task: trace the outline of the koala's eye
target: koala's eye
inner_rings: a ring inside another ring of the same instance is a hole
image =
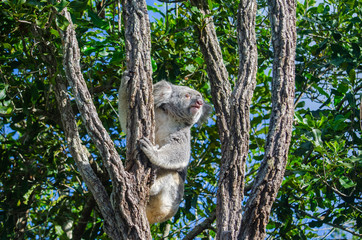
[[[189,94],[185,94],[185,98],[190,99],[191,97],[191,95]]]

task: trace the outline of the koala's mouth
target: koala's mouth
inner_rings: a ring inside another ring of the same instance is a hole
[[[192,108],[200,109],[202,107],[199,105],[191,105],[191,109]]]
[[[190,112],[193,114],[199,113],[198,112],[201,107],[200,105],[191,105],[190,108]]]

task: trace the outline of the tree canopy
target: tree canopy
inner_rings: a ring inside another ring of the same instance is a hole
[[[60,13],[66,6],[71,15],[80,49],[82,72],[101,121],[113,141],[123,161],[126,154],[125,135],[121,133],[116,110],[118,89],[126,61],[125,27],[121,18],[120,1],[32,1],[18,0],[0,2],[0,133],[1,178],[0,185],[0,234],[2,239],[44,239],[108,239],[103,227],[104,221],[92,195],[80,175],[76,164],[65,141],[64,127],[55,94],[57,76],[64,75],[62,43],[58,30],[65,30],[70,22]],[[295,118],[285,177],[272,209],[267,231],[268,238],[285,239],[345,238],[358,239],[362,237],[362,159],[361,120],[362,110],[361,45],[361,20],[362,6],[358,0],[342,1],[327,0],[323,1],[306,0],[297,3],[297,41],[295,79]],[[206,63],[200,49],[197,26],[203,23],[203,13],[189,1],[170,3],[165,2],[147,6],[151,16],[151,57],[154,82],[165,79],[176,84],[189,86],[200,91],[208,102],[212,101]],[[215,212],[218,177],[220,172],[220,141],[214,114],[207,125],[193,128],[192,153],[183,202],[177,215],[168,222],[150,226],[154,239],[180,239]],[[255,26],[258,57],[257,80],[250,110],[251,127],[246,167],[245,200],[240,204],[245,205],[265,152],[265,143],[270,123],[273,50],[271,46],[271,25],[266,1],[259,0]],[[231,83],[236,84],[239,67],[237,28],[237,3],[226,1],[208,1],[225,64]],[[93,167],[98,169],[102,180],[110,192],[111,186],[99,153],[83,125],[74,101],[72,103],[81,139],[89,151]],[[214,237],[217,231],[211,221],[198,237],[203,238]],[[50,63],[49,51],[55,61]],[[152,18],[156,12],[161,18]]]

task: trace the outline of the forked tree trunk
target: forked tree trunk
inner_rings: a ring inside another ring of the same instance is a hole
[[[247,203],[244,212],[241,231],[239,235],[239,239],[264,239],[266,234],[266,226],[269,220],[270,212],[283,179],[288,156],[288,152],[292,133],[292,127],[294,114],[295,62],[296,36],[296,10],[295,1],[291,0],[268,0],[272,32],[272,40],[274,52],[272,88],[272,109],[268,135],[265,147],[265,155],[258,172]]]
[[[63,42],[63,62],[68,82],[71,87],[80,113],[89,135],[95,144],[111,179],[113,188],[111,196],[108,195],[100,180],[90,166],[86,149],[81,142],[75,122],[75,116],[71,111],[69,99],[66,93],[66,86],[61,78],[57,78],[55,89],[69,148],[75,160],[85,182],[92,193],[105,220],[104,227],[107,234],[113,239],[151,239],[149,224],[146,217],[145,210],[148,198],[150,169],[147,165],[148,161],[138,154],[137,141],[140,137],[145,136],[152,138],[153,107],[150,53],[149,25],[146,5],[145,1],[124,1],[124,8],[128,15],[126,26],[126,32],[128,68],[132,75],[128,86],[130,90],[130,114],[133,118],[129,126],[127,147],[128,147],[128,172],[124,168],[111,139],[101,123],[80,69],[80,52],[73,25],[68,10],[64,9],[62,13],[70,23],[65,32],[60,31]]]
[[[269,132],[266,143],[265,157],[260,168],[243,215],[241,204],[244,196],[245,163],[248,152],[250,123],[249,118],[249,111],[252,97],[256,82],[257,54],[255,31],[255,22],[257,5],[255,1],[240,1],[238,12],[238,26],[237,30],[239,50],[239,70],[238,79],[232,92],[222,59],[220,47],[217,40],[216,33],[208,4],[207,0],[193,0],[192,3],[199,8],[204,17],[203,24],[199,26],[199,33],[200,47],[207,65],[208,76],[211,83],[211,90],[216,113],[218,118],[217,122],[222,146],[222,156],[220,170],[217,199],[217,239],[261,239],[265,237],[266,226],[268,222],[271,208],[282,181],[286,164],[291,135],[294,107],[293,109],[294,89],[294,66],[296,35],[295,24],[295,1],[277,0],[269,1],[272,29],[274,54],[272,93],[272,111]]]
[[[245,166],[249,148],[249,135],[250,127],[249,112],[251,100],[256,83],[257,59],[257,50],[255,32],[256,1],[248,1],[239,3],[238,16],[238,28],[239,60],[240,58],[238,80],[232,92],[231,87],[225,67],[212,18],[212,17],[205,17],[203,23],[206,26],[199,26],[199,32],[200,46],[206,62],[208,74],[211,85],[211,90],[216,113],[218,117],[217,123],[219,128],[219,133],[222,146],[222,156],[220,168],[217,197],[217,235],[218,239],[236,239],[240,230],[240,225],[242,218],[242,208],[241,204],[244,194]],[[203,0],[194,0],[193,4],[199,8],[203,15],[208,16],[210,12],[207,1]]]

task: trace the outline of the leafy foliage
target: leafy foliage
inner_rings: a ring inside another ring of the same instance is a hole
[[[1,132],[0,233],[2,239],[25,238],[68,239],[71,233],[85,218],[87,223],[82,237],[86,239],[107,239],[102,228],[103,221],[95,205],[90,212],[86,211],[92,199],[67,148],[53,89],[54,73],[63,75],[61,52],[62,46],[57,29],[64,29],[69,23],[57,13],[66,7],[71,11],[82,55],[82,70],[102,122],[116,143],[120,154],[125,155],[124,135],[120,132],[116,110],[117,90],[124,67],[125,57],[124,29],[119,20],[117,1],[4,1],[0,3],[0,64],[0,119]],[[357,238],[362,234],[361,197],[362,172],[360,115],[361,89],[361,6],[357,0],[343,1],[326,0],[317,4],[314,0],[297,3],[298,37],[296,64],[296,108],[295,124],[286,175],[273,209],[268,231],[270,238],[285,239],[312,239],[322,236]],[[197,32],[194,25],[203,21],[200,12],[187,2],[168,4],[168,11],[161,11],[159,6],[149,6],[150,14],[158,13],[162,17],[151,21],[152,57],[155,82],[164,79],[177,84],[189,85],[198,90],[210,101],[206,69],[197,41]],[[192,153],[184,199],[177,215],[168,222],[151,226],[154,238],[159,239],[165,235],[169,239],[180,239],[215,209],[220,146],[214,116],[207,125],[193,128]],[[250,149],[247,170],[246,189],[252,183],[260,162],[263,157],[265,140],[271,108],[270,101],[271,63],[273,55],[270,46],[270,30],[265,1],[260,0],[257,21],[258,63],[257,84],[251,108],[251,126]],[[232,1],[209,1],[225,62],[231,81],[235,81],[238,71],[236,24],[235,16],[237,5]],[[79,119],[80,134],[96,162],[103,168],[97,152]],[[56,64],[49,66],[40,58],[45,54],[39,47],[40,41],[52,46],[52,56],[57,59]],[[198,237],[203,238],[216,235],[211,227]],[[41,39],[34,33],[34,28],[43,29],[45,37]]]

